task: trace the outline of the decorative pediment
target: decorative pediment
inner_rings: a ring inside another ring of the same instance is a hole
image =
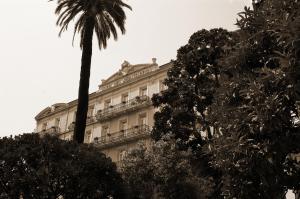
[[[53,104],[52,106],[46,108],[39,113],[35,118],[36,120],[40,118],[44,117],[56,111],[67,107],[69,105],[65,103],[55,103],[57,104]]]
[[[144,64],[131,65],[128,61],[124,61],[122,65],[121,64],[121,69],[105,80],[102,80],[101,85],[98,87],[108,85],[123,78],[123,77],[130,76],[128,75],[135,73],[133,72],[139,71],[144,69],[148,69],[152,67],[153,66],[159,66],[156,64],[156,60],[155,58],[152,59],[152,63]],[[110,87],[112,86],[107,86]]]

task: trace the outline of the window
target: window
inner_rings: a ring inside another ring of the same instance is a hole
[[[87,116],[89,118],[93,116],[94,108],[96,106],[92,105],[90,107],[89,105]]]
[[[141,113],[143,114],[139,114],[138,119],[138,125],[140,126],[148,124],[147,123],[147,117],[146,113]]]
[[[106,109],[110,107],[111,105],[111,99],[108,99],[104,101],[104,108]]]
[[[124,93],[126,94],[122,94],[121,98],[121,102],[124,103],[126,103],[128,101],[129,97],[128,98],[128,93]]]
[[[47,128],[47,123],[43,123],[42,126],[42,131],[45,131]]]
[[[105,126],[102,126],[102,131],[101,136],[107,136],[109,133],[109,128],[106,124]]]
[[[77,121],[76,120],[76,112],[77,114],[76,110],[73,115],[73,122]]]
[[[119,124],[119,129],[122,136],[126,136],[127,134],[127,130],[128,126],[127,123],[127,119],[123,120],[121,120]]]
[[[125,131],[127,128],[127,119],[123,119],[125,120],[121,120],[119,124],[119,130],[121,131]]]
[[[145,86],[146,87],[141,87],[139,93],[140,96],[146,96],[147,94],[147,87]]]
[[[125,159],[127,155],[127,151],[125,150],[123,150],[119,152],[119,156],[118,159],[119,161],[123,161]]]
[[[55,127],[59,127],[60,123],[60,118],[56,118],[55,121],[55,126],[54,124]]]
[[[166,90],[167,88],[168,87],[164,84],[164,80],[159,80],[159,90],[160,92]]]
[[[68,134],[66,135],[65,136],[65,140],[69,141],[73,139],[73,135],[69,134]]]
[[[86,131],[85,134],[85,143],[90,143],[91,141],[92,134],[90,130],[88,131]]]

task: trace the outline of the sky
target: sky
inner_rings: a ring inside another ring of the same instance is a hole
[[[36,124],[34,118],[41,110],[57,102],[68,102],[77,98],[79,78],[81,53],[77,39],[72,47],[72,37],[73,31],[71,24],[69,30],[60,37],[58,37],[59,28],[55,25],[57,17],[54,12],[56,5],[56,1],[40,0],[22,0],[6,1],[0,0],[0,118],[0,137],[34,131]],[[132,64],[151,63],[151,58],[156,57],[159,65],[165,64],[176,57],[177,49],[188,42],[189,37],[198,30],[222,27],[231,30],[236,30],[235,22],[238,12],[242,11],[245,5],[250,6],[252,0],[124,0],[133,7],[132,11],[127,10],[126,35],[120,35],[117,43],[113,40],[109,41],[107,49],[100,51],[96,45],[96,40],[94,40],[90,86],[90,92],[96,91],[100,82],[118,70],[125,59]]]

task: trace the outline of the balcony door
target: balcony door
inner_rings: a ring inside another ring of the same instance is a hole
[[[104,101],[104,109],[106,109],[110,108],[111,104],[111,99],[108,99]]]
[[[141,113],[143,114],[139,114],[138,119],[138,124],[140,127],[143,126],[147,125],[147,114],[145,113]]]
[[[139,95],[142,96],[146,96],[147,94],[147,86],[143,86],[145,87],[141,87],[139,90]]]
[[[109,126],[108,125],[104,125],[103,127],[102,125],[101,136],[101,141],[106,141],[104,140],[109,139],[110,136],[109,131]]]
[[[85,134],[85,143],[90,143],[91,142],[92,134],[90,130],[88,131],[86,131]]]
[[[94,111],[95,105],[91,105],[90,107],[89,105],[87,116],[88,118],[92,118],[93,117],[93,113]]]
[[[126,136],[127,134],[128,124],[127,119],[123,119],[125,120],[120,120],[119,125],[119,129],[121,134],[119,135],[123,136]]]
[[[121,98],[121,102],[125,104],[126,103],[128,102],[129,98],[128,93],[123,93],[125,94],[122,94]]]
[[[42,131],[46,131],[47,127],[47,122],[46,122],[42,124]]]
[[[54,127],[55,127],[59,128],[60,124],[60,118],[56,118],[55,121]]]

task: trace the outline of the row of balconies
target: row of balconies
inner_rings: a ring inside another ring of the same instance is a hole
[[[100,137],[98,137],[94,138],[94,144],[99,148],[103,148],[111,146],[138,139],[145,137],[147,137],[150,133],[150,129],[148,125],[138,125],[131,128],[122,130],[117,132],[111,133],[107,133],[107,134]]]
[[[95,122],[103,122],[123,114],[127,114],[134,111],[148,106],[151,105],[151,101],[150,97],[146,96],[138,96],[133,99],[119,103],[121,104],[112,105],[108,107],[98,111],[95,116],[88,116],[87,119],[86,124],[88,125]],[[73,122],[69,125],[68,129],[69,131],[73,131],[74,129],[75,123]]]
[[[117,116],[121,115],[125,113],[129,113],[141,108],[151,105],[151,100],[149,96],[143,95],[145,96],[138,96],[133,99],[127,101],[123,101],[122,103],[104,108],[103,110],[99,110],[96,115],[97,120],[100,122],[102,122],[110,119]]]
[[[137,125],[131,128],[126,129],[118,131],[118,132],[111,133],[107,133],[107,134],[100,137],[96,137],[93,142],[99,149],[104,148],[128,142],[134,140],[146,137],[150,134],[150,128],[149,126],[144,124],[145,125]],[[48,129],[41,132],[40,133],[41,137],[42,136],[46,134],[54,135],[58,135],[60,131],[58,127],[52,127]]]
[[[59,127],[53,126],[51,128],[45,129],[40,132],[41,137],[42,136],[46,134],[54,135],[58,135],[61,131]]]
[[[88,116],[86,120],[86,125],[88,125],[93,123],[97,121],[95,116]],[[75,127],[75,122],[72,122],[68,127],[68,131],[73,131]]]
[[[124,114],[128,114],[129,113],[148,106],[151,105],[151,100],[149,96],[143,95],[145,96],[138,96],[130,100],[122,102],[122,103],[114,105],[112,105],[108,107],[98,111],[95,116],[88,116],[86,122],[87,125],[97,122],[103,122],[113,118],[114,117]],[[57,126],[53,126],[53,127],[41,131],[40,133],[43,134],[57,134],[62,133],[61,129]],[[68,127],[67,131],[73,131],[75,126],[75,122],[72,122]]]

